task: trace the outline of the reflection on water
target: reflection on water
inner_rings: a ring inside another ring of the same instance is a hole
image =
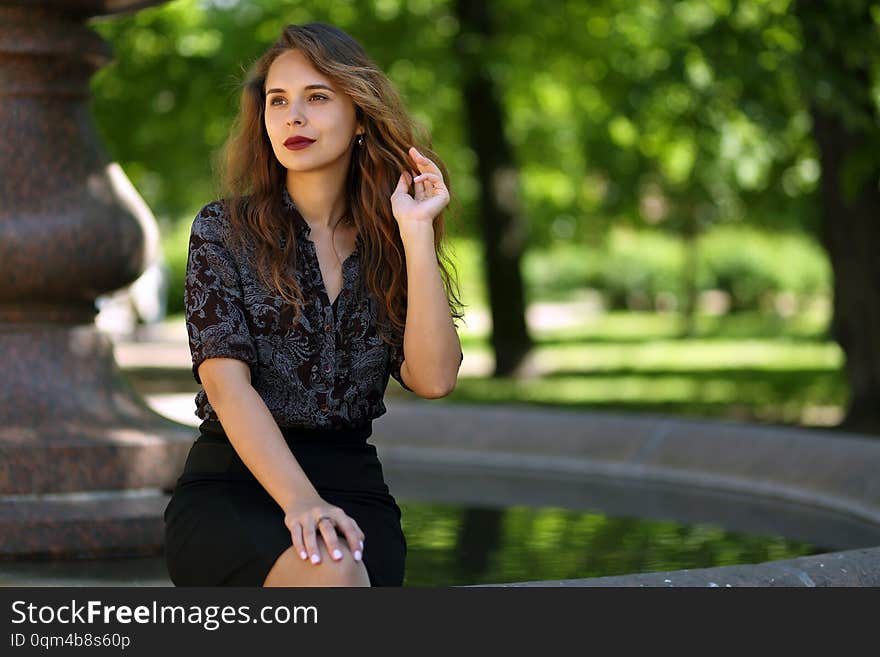
[[[674,522],[604,515],[551,507],[537,508],[514,506],[502,509],[398,501],[403,513],[402,522],[408,545],[405,586],[443,586],[594,577],[754,563],[822,553],[833,550],[774,536],[758,536],[729,531],[708,524],[684,525]]]

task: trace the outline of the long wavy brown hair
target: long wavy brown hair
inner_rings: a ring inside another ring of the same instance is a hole
[[[215,181],[230,218],[231,237],[236,243],[253,245],[256,266],[264,283],[295,307],[295,321],[299,319],[305,299],[295,277],[296,259],[295,226],[283,208],[282,194],[286,183],[286,170],[275,156],[264,123],[265,99],[264,86],[270,66],[279,55],[297,48],[312,65],[351,98],[365,130],[363,146],[354,147],[346,180],[347,213],[343,221],[355,225],[363,241],[360,262],[366,285],[379,303],[379,333],[386,342],[400,344],[405,324],[407,301],[407,277],[404,248],[389,201],[401,172],[415,170],[407,151],[412,144],[439,167],[451,195],[447,167],[432,149],[429,132],[407,115],[403,102],[390,81],[352,37],[338,27],[318,22],[285,26],[278,40],[252,64],[240,84],[240,107],[225,143],[214,156]],[[435,253],[454,323],[463,317],[456,269],[448,254],[443,212],[434,219]]]

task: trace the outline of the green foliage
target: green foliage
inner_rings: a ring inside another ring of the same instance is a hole
[[[731,296],[731,310],[766,309],[772,304],[773,295],[787,291],[802,298],[828,292],[830,287],[830,273],[825,256],[815,243],[797,235],[772,235],[745,227],[723,227],[712,231],[701,242],[704,286],[725,291]]]
[[[658,230],[633,230],[622,226],[610,229],[605,244],[593,247],[562,243],[547,249],[530,251],[525,260],[525,271],[533,299],[546,298],[568,299],[581,288],[589,287],[601,290],[609,309],[662,309],[663,299],[675,298],[677,307],[681,308],[684,292],[683,270],[686,248],[682,242]],[[770,310],[775,295],[786,292],[803,301],[828,293],[830,288],[830,272],[825,254],[815,242],[801,233],[773,233],[739,225],[715,227],[696,241],[697,264],[696,281],[698,291],[720,290],[730,295],[731,311]]]
[[[658,294],[665,292],[681,297],[683,250],[680,243],[656,231],[633,231],[624,229],[610,231],[606,249],[601,256],[602,268],[594,280],[586,283],[604,292],[607,304],[613,308],[652,309]]]
[[[815,226],[816,159],[799,71],[829,71],[818,55],[804,48],[803,30],[787,1],[683,2],[605,0],[557,3],[552,11],[538,11],[532,0],[510,0],[492,5],[497,37],[479,46],[502,95],[507,133],[521,168],[521,188],[532,244],[544,245],[556,237],[593,238],[617,216],[676,232],[692,211],[703,225],[719,220],[763,221],[776,226]],[[214,198],[209,159],[222,142],[236,108],[236,84],[251,61],[276,38],[283,24],[320,20],[335,23],[356,37],[397,85],[416,119],[430,129],[435,147],[450,164],[452,192],[463,202],[461,233],[475,235],[476,213],[475,155],[463,137],[457,63],[451,45],[459,29],[449,0],[423,0],[417,3],[377,0],[338,3],[332,0],[224,2],[177,0],[129,15],[92,21],[93,27],[111,43],[116,59],[92,78],[92,109],[111,158],[119,162],[165,226]],[[845,79],[813,75],[815,94],[845,99],[855,93]],[[860,27],[851,56],[874,57],[864,45],[876,31],[875,23]],[[858,13],[856,5],[839,0],[836,13]],[[847,180],[866,169],[851,162]],[[652,191],[656,204],[646,211],[643,200]],[[852,18],[836,17],[851,28]],[[806,55],[804,67],[794,66]]]
[[[169,269],[169,280],[167,304],[167,314],[172,315],[183,313],[185,309],[184,302],[184,295],[186,268],[187,264],[189,239],[192,221],[178,221],[173,229],[163,234],[162,247]]]
[[[526,253],[523,263],[524,276],[531,301],[535,301],[570,297],[573,291],[588,286],[599,279],[604,269],[604,261],[599,250],[582,244],[566,243],[555,243],[550,247],[542,249],[533,248]]]
[[[712,250],[709,266],[714,287],[728,293],[731,300],[731,310],[738,311],[758,307],[768,307],[772,302],[772,295],[780,290],[773,266],[773,261],[766,258],[767,252],[738,248],[725,245],[719,250]]]

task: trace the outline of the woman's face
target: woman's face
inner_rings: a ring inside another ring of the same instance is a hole
[[[349,96],[338,90],[332,82],[317,71],[300,51],[294,49],[281,55],[274,60],[267,75],[264,121],[275,155],[285,168],[292,171],[310,171],[325,168],[347,167],[356,134],[362,133],[362,127],[356,119],[355,106]],[[315,140],[309,147],[292,151],[283,143],[289,138],[299,136]]]

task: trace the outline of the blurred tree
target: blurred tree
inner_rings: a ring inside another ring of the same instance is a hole
[[[799,103],[793,71],[780,70],[770,75],[747,52],[757,51],[735,27],[731,2],[680,2],[608,0],[590,3],[566,2],[564,17],[551,12],[534,14],[530,21],[507,27],[541,33],[540,54],[551,79],[540,71],[531,81],[515,76],[524,95],[527,82],[533,83],[535,114],[560,107],[580,124],[572,128],[583,157],[566,157],[567,170],[579,176],[581,214],[653,227],[676,234],[687,245],[682,263],[684,335],[691,334],[697,287],[697,238],[704,229],[721,222],[740,221],[798,227],[808,219],[806,197],[812,188],[793,179],[785,190],[780,183],[784,171],[810,155],[807,114]],[[548,169],[570,144],[554,149],[530,149],[529,167],[539,158]],[[541,123],[539,117],[533,121],[546,135],[546,144],[560,133],[558,120]],[[750,97],[758,91],[755,80],[773,91],[764,107]],[[527,67],[535,52],[509,53],[516,66]],[[782,18],[770,12],[760,20],[762,26]]]
[[[495,359],[495,376],[508,376],[514,373],[533,345],[526,324],[524,292],[521,265],[526,237],[519,198],[519,178],[511,147],[504,133],[505,119],[497,88],[487,64],[493,61],[484,46],[494,35],[490,12],[491,3],[456,0],[456,12],[462,26],[454,44],[462,75],[461,82],[468,139],[476,155],[479,186],[479,210],[492,329],[490,339]]]
[[[805,44],[799,61],[801,83],[812,115],[813,133],[819,150],[821,166],[821,239],[830,257],[834,274],[834,300],[831,332],[846,354],[846,369],[850,387],[850,400],[843,427],[880,433],[880,4],[855,0],[831,0],[820,5],[800,0],[795,5],[795,12],[802,26]]]
[[[523,169],[533,177],[527,187],[536,198],[537,181],[545,182],[545,197],[568,197],[587,216],[642,223],[677,233],[689,244],[710,223],[735,221],[816,232],[827,250],[834,270],[834,317],[830,331],[845,351],[852,399],[844,427],[880,431],[880,289],[869,282],[880,280],[880,144],[878,140],[880,4],[863,0],[838,0],[828,3],[782,0],[682,0],[678,2],[606,0],[559,3],[559,11],[537,13],[531,0],[509,0],[501,29],[507,36],[508,91],[513,99],[517,142],[529,153]],[[685,262],[685,313],[693,307],[696,254],[692,248]],[[580,160],[570,152],[572,143],[580,144],[584,155]],[[814,202],[821,170],[820,205]],[[535,233],[543,227],[533,220]]]

